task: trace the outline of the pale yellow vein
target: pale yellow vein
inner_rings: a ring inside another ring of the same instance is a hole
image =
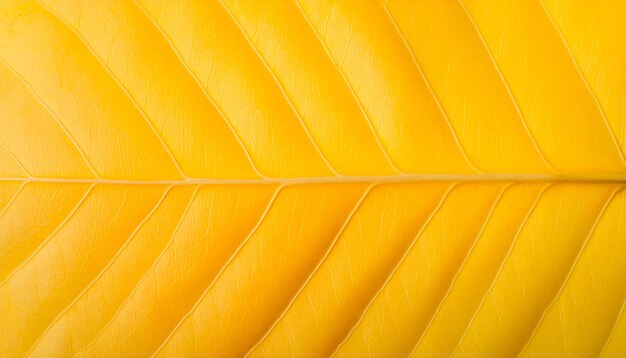
[[[7,203],[0,211],[0,218],[5,212],[5,211],[9,209],[9,208],[18,197],[21,192],[26,185],[27,185],[27,182],[23,182],[18,188]]]
[[[252,346],[245,355],[245,358],[249,356],[264,342],[274,329],[285,316],[311,280],[319,270],[330,255],[336,244],[340,239],[343,233],[366,199],[376,184],[372,184],[367,187],[362,195],[346,218],[344,222],[326,251],[316,266],[308,276],[282,312],[274,322],[270,326],[257,343]]]
[[[335,356],[349,339],[364,319],[367,313],[375,301],[392,279],[399,268],[409,255],[423,233],[429,225],[432,220],[444,205],[444,203],[451,192],[457,187],[458,183],[453,183],[446,191],[437,205],[433,210],[427,219],[422,225],[419,231],[409,246],[404,252],[403,255],[390,272],[384,282],[370,300],[362,312],[359,318],[351,328],[343,339],[334,350],[330,357]]]
[[[66,136],[72,143],[77,150],[79,154],[82,158],[89,169],[96,178],[100,179],[101,177],[88,159],[86,154],[82,148],[71,134],[65,125],[63,124],[55,113],[41,98],[35,91],[28,81],[10,65],[4,60],[5,59],[0,58],[0,63],[1,63],[14,74],[18,77],[27,88],[37,102],[49,113]]]
[[[0,142],[0,147],[2,147],[9,155],[12,159],[24,173],[25,174],[26,174],[28,178],[33,178],[33,177],[21,162],[15,155],[4,143]]]
[[[82,205],[92,191],[96,184],[92,184],[85,192],[81,199],[77,203],[73,209],[64,219],[40,244],[29,256],[25,259],[13,270],[0,283],[0,287],[4,286],[13,276],[29,262],[34,258],[37,253],[41,251],[46,244],[59,232],[77,211]]]
[[[96,341],[115,320],[133,295],[141,285],[145,279],[147,279],[149,273],[152,272],[161,259],[169,249],[175,238],[182,223],[186,217],[198,192],[201,187],[202,186],[198,185],[191,196],[187,205],[180,217],[167,243],[156,258],[151,266],[139,280],[129,294],[118,308],[118,309],[113,316],[96,334],[92,340],[85,345],[77,355],[83,352]]]
[[[394,171],[399,174],[403,174],[402,172],[391,158],[388,151],[384,146],[381,140],[380,135],[373,126],[372,120],[362,104],[361,100],[357,95],[352,85],[346,76],[342,68],[338,64],[326,46],[317,29],[306,14],[299,1],[300,0],[293,0],[302,15],[302,16],[306,23],[313,33],[326,53],[328,57],[343,79],[352,96],[359,107],[366,121],[368,126],[372,133],[377,144],[386,160]]]
[[[89,290],[106,272],[109,269],[140,230],[153,215],[157,210],[165,199],[167,195],[174,186],[170,186],[165,189],[163,194],[143,220],[140,221],[134,230],[110,260],[82,291],[78,294],[74,300],[69,304],[56,316],[42,333],[41,333],[28,350],[25,356],[30,356],[40,342],[54,326],[58,320],[78,302],[80,298],[84,296]]]
[[[596,95],[591,88],[586,78],[582,72],[570,47],[562,32],[546,8],[542,0],[539,0],[543,12],[550,22],[562,41],[569,56],[573,63],[577,73],[582,81],[599,111],[604,125],[605,125],[621,159],[623,164],[626,164],[626,159],[623,151],[607,119],[603,109]]]
[[[518,353],[518,357],[521,356],[528,347],[532,341],[543,322],[547,314],[557,302],[570,279],[583,253],[588,246],[588,244],[608,207],[617,193],[621,191],[623,187],[616,187],[605,202],[598,214],[590,230],[577,253],[577,254],[569,269],[569,270],[558,291],[548,305],[543,311],[541,316],[522,348]]]
[[[111,78],[123,92],[142,117],[161,145],[179,173],[184,178],[188,178],[180,166],[176,158],[160,133],[156,129],[144,110],[139,105],[127,89],[113,72],[109,68],[101,57],[97,55],[97,54],[80,32],[70,24],[61,16],[37,0],[39,5],[56,19],[58,20],[73,33]]]
[[[305,133],[315,150],[319,155],[331,172],[335,175],[340,176],[340,175],[329,161],[317,143],[301,115],[294,105],[292,100],[286,92],[282,83],[278,78],[265,59],[260,53],[249,37],[246,31],[244,30],[239,22],[231,12],[229,8],[224,4],[222,0],[217,0],[220,4],[243,36],[250,47],[259,59],[268,72],[275,81],[283,96],[303,128]]]
[[[615,333],[622,317],[626,307],[626,299],[623,303],[609,334],[607,337],[606,341],[603,346],[598,355],[598,357],[603,357],[606,350],[614,336]]]
[[[487,44],[485,39],[473,18],[462,0],[457,0],[466,15],[476,31],[492,63],[492,64],[505,87],[507,93],[511,99],[518,114],[525,131],[529,137],[535,149],[546,166],[553,172],[558,172],[554,166],[548,159],[541,149],[537,141],[532,134],[522,113],[518,103],[513,94],[509,85],[496,62],[491,50]]]
[[[410,55],[413,62],[424,82],[428,90],[430,95],[436,104],[446,124],[449,129],[460,152],[469,167],[474,171],[478,173],[482,173],[468,156],[463,146],[460,141],[460,139],[440,101],[436,95],[431,85],[422,68],[419,64],[413,52],[404,35],[399,28],[393,17],[389,12],[388,8],[384,4],[380,4],[383,9],[387,19],[390,21],[404,46]]]
[[[204,95],[219,113],[241,147],[253,170],[259,177],[266,178],[266,176],[258,169],[249,149],[246,146],[228,118],[220,106],[219,106],[201,83],[196,74],[184,60],[180,52],[158,23],[148,12],[148,11],[135,0],[131,0],[142,12],[156,28],[170,46],[177,58],[196,83]]]
[[[160,346],[156,348],[155,352],[150,357],[155,357],[167,344],[186,320],[192,315],[213,286],[233,261],[247,244],[252,236],[256,233],[273,206],[279,194],[286,185],[281,185],[275,190],[273,195],[268,202],[265,209],[250,232],[242,241],[225,263],[222,266],[220,270],[199,297],[191,308],[180,320]]]
[[[493,204],[478,233],[472,245],[465,256],[459,268],[455,274],[446,292],[443,297],[439,302],[429,321],[424,329],[419,336],[417,341],[413,346],[409,355],[412,356],[423,339],[451,292],[466,263],[470,257],[483,234],[487,225],[497,206],[506,192],[513,184],[510,183],[503,187]]]
[[[494,288],[497,281],[504,268],[505,264],[511,256],[513,251],[516,246],[519,237],[528,220],[543,196],[543,194],[553,185],[551,184],[543,188],[529,209],[521,223],[515,235],[506,255],[502,261],[490,286],[483,296],[483,297],[479,305],[475,311],[459,341],[450,354],[450,356],[454,356],[454,354],[460,347],[482,307],[487,298]]]

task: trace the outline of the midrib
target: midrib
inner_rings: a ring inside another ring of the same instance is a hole
[[[224,184],[299,184],[332,183],[395,183],[429,181],[479,182],[500,181],[515,182],[600,182],[604,183],[609,182],[626,183],[626,175],[577,175],[569,174],[565,175],[543,174],[413,174],[411,175],[377,176],[342,176],[271,178],[247,179],[192,178],[184,179],[147,180],[90,178],[56,178],[34,177],[6,177],[0,178],[0,182],[66,183],[136,185],[188,185],[211,184],[217,185]]]

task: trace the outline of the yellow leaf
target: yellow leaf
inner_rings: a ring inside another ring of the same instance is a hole
[[[626,2],[458,0],[267,0],[0,0],[0,357],[138,356],[296,357],[600,356],[626,356],[626,118],[623,111],[626,94]]]

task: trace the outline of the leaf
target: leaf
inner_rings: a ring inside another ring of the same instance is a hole
[[[0,0],[0,356],[452,356],[623,356],[626,352],[626,284],[626,154],[624,46],[626,4],[611,2],[510,1],[300,0],[278,1]]]

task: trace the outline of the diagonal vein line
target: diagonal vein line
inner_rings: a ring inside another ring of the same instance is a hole
[[[42,250],[46,245],[65,225],[72,217],[82,205],[88,197],[92,191],[96,184],[92,184],[85,192],[81,199],[77,203],[73,209],[64,219],[54,230],[53,232],[49,234],[33,252],[25,259],[10,273],[0,283],[0,287],[4,286],[11,278],[29,262],[34,258],[36,254]]]
[[[481,301],[474,313],[457,344],[450,354],[450,356],[454,356],[454,354],[460,347],[482,307],[487,298],[492,291],[499,277],[502,272],[506,262],[507,262],[516,246],[518,239],[529,218],[541,199],[543,195],[553,184],[549,184],[542,189],[534,201],[519,226],[506,255],[502,261],[490,286],[483,296]]]
[[[313,137],[313,136],[298,110],[294,106],[293,102],[286,92],[283,85],[274,72],[270,67],[263,56],[260,53],[238,21],[233,15],[228,7],[224,4],[222,0],[218,0],[219,3],[231,19],[245,39],[248,44],[267,70],[276,83],[286,101],[297,118],[309,140],[318,154],[332,173],[337,176],[341,175],[336,170],[329,161]]]
[[[462,0],[457,0],[479,37],[492,63],[492,64],[505,87],[507,93],[511,99],[518,114],[525,131],[538,154],[545,165],[553,172],[558,172],[542,151],[538,143],[532,134],[522,113],[518,103],[515,98],[508,83],[505,79],[494,57],[481,32],[467,8]]]
[[[585,86],[598,109],[601,115],[601,117],[618,152],[623,164],[626,164],[626,158],[624,157],[624,153],[607,119],[603,109],[596,95],[591,88],[587,80],[581,70],[569,45],[564,36],[544,5],[542,0],[539,0],[543,12],[548,19],[559,36],[566,49],[569,56],[573,63],[577,73]]]
[[[404,46],[408,51],[415,66],[423,80],[430,94],[437,106],[450,130],[455,142],[459,149],[462,156],[470,168],[477,173],[482,173],[481,169],[478,169],[468,156],[464,148],[460,142],[460,139],[455,130],[449,118],[440,101],[434,92],[431,85],[416,58],[404,35],[399,28],[393,17],[389,12],[388,8],[384,4],[380,3],[385,13],[387,18],[393,26]]]
[[[174,186],[170,186],[165,189],[163,194],[143,220],[139,222],[139,223],[131,234],[105,266],[99,273],[76,297],[76,298],[59,313],[33,343],[24,356],[27,357],[31,355],[40,342],[53,327],[58,320],[78,302],[80,298],[84,296],[88,291],[104,274],[113,264],[136,235],[145,224],[153,215],[164,201],[167,195]]]
[[[163,349],[182,325],[195,311],[204,298],[225,271],[247,244],[252,236],[255,234],[267,216],[270,210],[273,206],[279,194],[286,185],[280,185],[275,191],[273,195],[268,202],[264,211],[259,218],[255,226],[251,230],[249,234],[244,238],[240,244],[226,262],[222,266],[220,270],[202,293],[188,312],[182,316],[180,320],[160,346],[155,351],[150,357],[154,357]]]
[[[363,115],[366,121],[368,126],[371,131],[376,142],[386,160],[394,171],[399,174],[403,174],[398,168],[383,145],[379,134],[373,126],[372,120],[363,105],[360,99],[357,95],[353,87],[347,78],[342,68],[337,63],[332,55],[329,51],[315,26],[311,22],[298,0],[293,0],[293,1],[299,10],[305,22],[312,31],[321,46],[324,50],[327,56],[342,78]]]
[[[2,58],[0,58],[0,62],[11,72],[17,76],[23,83],[37,102],[49,113],[56,123],[75,147],[81,157],[94,176],[99,179],[101,178],[100,176],[88,159],[84,151],[78,143],[58,117],[52,110],[41,98],[35,91],[27,80]]]
[[[621,309],[615,321],[611,330],[608,335],[604,344],[597,357],[603,357],[605,351],[609,345],[615,333],[620,322],[620,320],[624,312],[626,305],[626,299],[622,305]],[[624,222],[621,220],[624,213],[624,205],[626,200],[622,200],[621,203],[619,213],[620,211],[620,218],[619,223]],[[618,225],[617,232],[620,232],[621,226],[622,225]]]
[[[622,305],[620,310],[608,336],[598,355],[598,357],[603,357],[605,351],[612,339],[617,329],[617,327],[624,312],[626,307],[626,300],[625,300]]]
[[[171,246],[181,225],[186,217],[196,197],[201,185],[198,185],[191,196],[187,205],[180,217],[168,241],[154,261],[150,268],[147,270],[124,300],[110,320],[95,334],[94,338],[85,345],[77,355],[79,355],[86,350],[89,346],[97,341],[97,340],[116,319],[130,299],[148,276],[149,273],[153,271],[156,266]]]
[[[413,356],[413,354],[417,349],[439,312],[444,303],[447,299],[453,288],[466,263],[474,251],[477,244],[481,238],[487,225],[493,214],[498,204],[506,192],[513,184],[509,183],[503,187],[492,205],[488,214],[484,221],[482,226],[475,238],[473,243],[463,260],[459,268],[455,274],[444,296],[439,302],[428,323],[411,350],[409,356]]]
[[[291,308],[292,306],[311,280],[319,270],[330,255],[343,233],[370,193],[377,184],[372,184],[367,187],[362,195],[346,218],[343,224],[332,241],[324,255],[313,270],[308,276],[282,312],[261,337],[256,344],[253,345],[244,356],[247,357],[251,355],[255,349],[263,343]]]
[[[163,38],[167,42],[181,64],[189,74],[200,89],[206,98],[218,112],[242,149],[250,164],[254,172],[261,178],[266,178],[266,176],[260,172],[255,163],[250,151],[246,146],[228,118],[225,114],[221,107],[217,105],[212,96],[210,96],[208,92],[201,83],[196,74],[188,65],[184,60],[180,52],[158,23],[148,12],[148,11],[135,0],[131,0],[140,10],[154,26]]]
[[[5,212],[14,202],[16,200],[23,189],[27,184],[27,182],[23,182],[18,188],[7,203],[1,210],[0,208],[0,217],[2,217],[2,216]]]
[[[527,349],[539,328],[542,324],[547,314],[558,300],[570,279],[583,253],[588,246],[588,244],[600,221],[616,194],[622,190],[622,188],[618,187],[610,195],[601,209],[594,222],[578,252],[566,276],[553,299],[543,311],[541,317],[536,324],[532,332],[527,339],[526,342],[522,348],[518,353],[518,357],[523,354],[526,349]]]
[[[96,54],[96,53],[79,31],[70,24],[61,16],[47,6],[40,2],[40,0],[36,0],[39,5],[56,19],[58,20],[74,34],[84,46],[97,61],[105,71],[114,81],[138,111],[163,148],[177,170],[183,178],[187,178],[179,163],[162,136],[156,129],[142,108],[138,104],[135,99],[117,77],[112,72],[101,57]]]
[[[353,325],[344,338],[338,345],[330,356],[332,357],[336,355],[344,344],[345,344],[356,330],[356,329],[364,319],[367,313],[373,304],[389,283],[399,268],[409,255],[418,241],[418,240],[429,225],[432,220],[443,206],[450,193],[455,189],[458,184],[454,182],[446,191],[437,205],[423,224],[413,240],[400,259],[396,264],[388,275],[386,279],[370,300],[364,309],[356,323]]]
[[[28,178],[33,178],[31,174],[29,172],[21,162],[14,154],[4,143],[0,142],[0,147],[2,147],[9,155],[22,171],[26,174]]]

